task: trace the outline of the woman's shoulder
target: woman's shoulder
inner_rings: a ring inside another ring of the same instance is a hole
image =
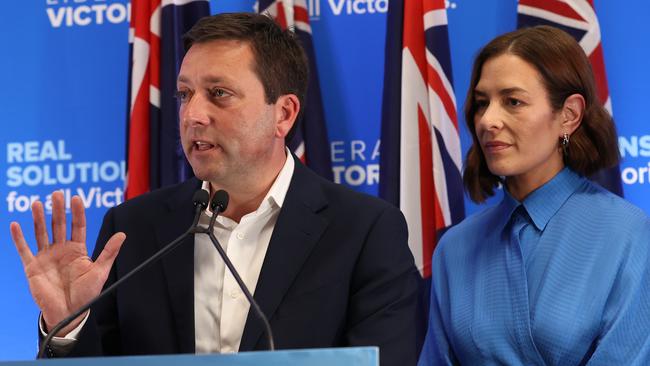
[[[615,226],[628,226],[640,229],[639,225],[644,226],[650,226],[650,217],[640,208],[621,197],[605,189],[599,185],[585,179],[584,183],[567,202],[567,208],[572,211],[577,211],[581,217],[596,221],[603,224],[609,224]]]
[[[564,236],[587,239],[592,247],[602,246],[603,250],[610,252],[617,251],[624,253],[634,248],[645,251],[647,246],[650,242],[650,219],[644,211],[628,201],[585,179],[578,189],[567,200],[554,216],[551,223],[551,233],[555,236]]]
[[[501,220],[501,212],[498,205],[485,208],[467,217],[459,223],[449,228],[442,236],[436,248],[436,252],[453,252],[459,254],[474,251],[472,249],[495,231]]]

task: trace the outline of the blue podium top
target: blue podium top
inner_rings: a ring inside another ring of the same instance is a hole
[[[153,356],[132,356],[54,359],[42,360],[0,362],[0,366],[7,366],[14,365],[18,366],[41,365],[55,366],[60,365],[79,366],[83,365],[100,366],[169,366],[173,365],[196,366],[219,366],[223,365],[234,366],[299,366],[329,366],[333,365],[342,366],[348,365],[355,366],[379,366],[378,347],[353,347],[348,348],[311,349],[293,350],[246,352],[231,354],[217,354],[195,355],[190,354]]]

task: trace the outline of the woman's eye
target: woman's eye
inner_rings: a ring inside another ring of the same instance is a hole
[[[514,98],[508,98],[507,101],[508,105],[514,107],[519,106],[523,103],[519,100]]]
[[[477,110],[481,110],[487,107],[488,105],[488,101],[486,100],[480,99],[475,101],[475,106]]]

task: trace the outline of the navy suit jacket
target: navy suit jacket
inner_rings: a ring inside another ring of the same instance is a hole
[[[375,345],[380,347],[381,365],[415,365],[417,358],[415,311],[418,274],[408,246],[406,221],[400,211],[388,203],[322,179],[296,160],[295,170],[269,244],[255,291],[253,296],[269,319],[277,349],[285,349]],[[190,235],[180,246],[157,263],[125,282],[115,293],[92,308],[91,316],[79,335],[79,340],[69,356],[193,353],[195,349],[194,318],[194,270],[193,266],[194,238]],[[193,216],[192,196],[202,183],[194,178],[181,184],[149,193],[109,210],[104,219],[93,257],[96,258],[110,236],[119,231],[125,232],[127,237],[107,281],[108,286],[185,231],[191,224]],[[263,350],[268,348],[261,321],[249,310],[239,351]]]

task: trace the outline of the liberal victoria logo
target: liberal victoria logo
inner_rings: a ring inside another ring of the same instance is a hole
[[[325,8],[329,8],[334,16],[349,15],[366,15],[386,13],[388,10],[388,6],[389,0],[306,0],[308,6],[310,18],[313,20],[318,20],[321,15],[321,3],[326,3]],[[457,2],[445,0],[445,7],[452,10],[457,8]]]
[[[318,20],[321,15],[321,2],[326,3],[326,8],[329,8],[334,16],[345,15],[364,15],[379,14],[388,12],[388,0],[306,0],[309,11],[309,17],[313,20]],[[456,9],[458,4],[454,1],[445,0],[445,8],[450,9]]]
[[[45,0],[46,4],[46,14],[52,28],[70,27],[94,25],[113,24],[118,24],[130,21],[131,6],[130,2],[110,0]]]
[[[333,15],[337,16],[344,15],[362,15],[369,14],[386,13],[388,9],[388,0],[307,0],[310,18],[317,19],[321,16],[321,2],[327,3],[326,7],[329,8]]]

